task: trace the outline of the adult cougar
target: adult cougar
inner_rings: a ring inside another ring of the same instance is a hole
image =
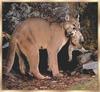
[[[8,56],[7,63],[7,71],[5,72],[9,73],[11,70],[14,63],[15,53],[16,51],[19,57],[19,63],[21,72],[23,73],[25,72],[23,59],[21,57],[19,53],[20,50],[27,58],[29,63],[30,68],[30,72],[32,72],[35,77],[39,79],[42,79],[47,78],[40,74],[38,66],[39,64],[39,49],[42,48],[46,48],[48,52],[48,65],[52,72],[53,76],[57,76],[60,75],[59,72],[57,58],[57,54],[60,50],[65,44],[68,40],[70,35],[75,41],[75,39],[78,41],[72,42],[78,47],[76,48],[81,48],[81,44],[79,42],[83,41],[83,37],[79,29],[79,21],[76,21],[78,20],[71,18],[69,21],[69,18],[67,18],[65,23],[60,24],[56,23],[49,23],[48,21],[38,18],[31,18],[24,21],[17,26],[16,29],[13,34],[10,43]],[[78,39],[75,38],[76,35],[75,34],[81,35],[81,36],[78,37]]]

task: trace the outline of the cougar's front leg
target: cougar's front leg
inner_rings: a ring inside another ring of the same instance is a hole
[[[47,79],[51,77],[46,76],[42,76],[44,75],[40,74],[39,69],[39,53],[38,48],[37,50],[34,46],[28,53],[28,59],[30,68],[30,72],[33,73],[34,76],[38,79]]]
[[[49,67],[52,72],[53,76],[59,77],[57,76],[61,76],[63,75],[59,73],[58,63],[57,56],[57,52],[55,51],[51,51],[53,50],[49,51],[51,50],[48,51],[49,58],[48,63]]]

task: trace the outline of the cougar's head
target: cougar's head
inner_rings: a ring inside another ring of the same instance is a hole
[[[80,30],[80,27],[79,16],[76,18],[71,18],[68,16],[66,16],[66,22],[65,22],[63,27],[65,31],[65,35],[66,37],[70,37],[71,39],[71,41],[72,45],[76,47],[77,48],[81,48],[84,41],[84,38]]]

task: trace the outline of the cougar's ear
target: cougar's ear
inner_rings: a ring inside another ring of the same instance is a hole
[[[69,15],[66,15],[65,18],[66,21],[69,21]]]

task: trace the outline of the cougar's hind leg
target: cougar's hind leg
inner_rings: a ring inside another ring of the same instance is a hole
[[[26,69],[24,62],[23,58],[22,58],[20,50],[19,50],[17,46],[16,50],[19,60],[19,64],[20,72],[23,74],[25,74],[25,67]]]
[[[35,78],[36,77],[38,79],[43,79],[48,78],[50,77],[46,77],[41,74],[40,75],[39,68],[39,51],[37,49],[33,48],[31,51],[31,53],[29,52],[28,56],[29,60],[30,72],[32,72]]]
[[[23,74],[25,74],[25,70],[26,68],[24,62],[25,61],[21,58],[19,58],[19,64],[20,72]]]
[[[16,39],[14,39],[12,38],[10,42],[8,54],[7,59],[7,64],[6,73],[9,73],[11,70],[14,63],[15,54],[16,48],[16,42],[17,44]]]

